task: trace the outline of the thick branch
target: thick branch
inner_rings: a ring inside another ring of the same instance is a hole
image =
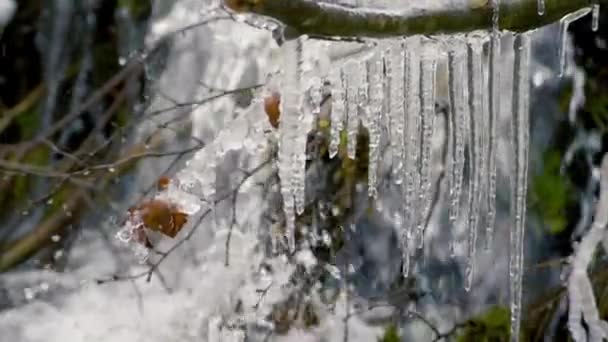
[[[405,3],[401,12],[396,11],[354,8],[308,0],[254,0],[248,8],[238,8],[243,10],[277,19],[299,34],[322,36],[363,37],[372,37],[376,38],[422,34],[429,35],[434,34],[468,32],[480,29],[487,29],[491,27],[492,13],[491,0],[468,1],[468,5],[456,4],[440,7],[431,0],[427,8],[407,8]],[[543,16],[537,15],[537,0],[501,0],[499,28],[516,32],[521,32],[540,27],[558,20],[567,14],[582,8],[590,6],[597,1],[591,0],[545,0],[546,10]],[[607,0],[599,0],[603,4]]]

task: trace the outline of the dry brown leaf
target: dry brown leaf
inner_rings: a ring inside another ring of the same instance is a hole
[[[274,92],[267,96],[264,100],[264,108],[267,115],[270,123],[275,129],[278,128],[280,119],[280,100],[281,98],[279,92]]]
[[[171,181],[169,177],[165,176],[161,176],[157,182],[157,190],[160,191],[167,189]]]
[[[145,228],[159,232],[169,237],[174,238],[184,226],[187,222],[188,215],[180,211],[178,207],[174,205],[158,199],[154,199],[142,203],[131,212],[135,215],[140,215],[141,220]]]

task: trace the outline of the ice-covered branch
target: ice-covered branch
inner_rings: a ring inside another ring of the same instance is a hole
[[[600,182],[600,194],[595,210],[594,220],[590,229],[575,249],[572,259],[572,269],[567,282],[569,302],[569,308],[568,327],[572,336],[575,341],[600,341],[608,337],[608,323],[600,319],[591,282],[587,274],[587,268],[591,264],[596,248],[601,242],[606,233],[605,229],[608,222],[608,153],[602,159]],[[586,331],[583,325],[583,320],[587,327]]]
[[[411,2],[405,2],[401,11],[357,8],[308,0],[225,0],[226,5],[238,11],[254,13],[270,17],[280,21],[299,34],[324,36],[361,37],[381,37],[404,36],[419,34],[432,34],[466,32],[481,29],[488,29],[492,27],[492,2],[484,0],[454,1],[428,1],[421,5]],[[544,13],[540,16],[536,0],[510,0],[500,2],[499,28],[512,31],[521,32],[540,27],[558,20],[567,14],[582,8],[592,6],[593,0],[544,0]]]

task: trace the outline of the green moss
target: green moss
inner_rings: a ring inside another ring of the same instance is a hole
[[[543,221],[549,228],[551,234],[558,234],[564,231],[567,225],[566,208],[571,200],[573,192],[573,186],[566,178],[560,175],[561,157],[558,151],[554,150],[549,150],[544,157],[544,167],[543,172],[533,178],[530,197],[532,208],[539,214]]]
[[[602,85],[598,84],[598,79],[592,77],[586,82],[585,89],[585,103],[584,110],[590,114],[592,119],[596,125],[600,128],[602,132],[606,132],[608,127],[608,97],[606,94],[606,90]]]
[[[117,5],[121,8],[124,8],[128,10],[132,17],[137,20],[141,20],[149,16],[151,12],[151,2],[147,0],[119,0]]]
[[[45,211],[44,216],[45,218],[50,216],[55,213],[59,210],[63,210],[63,205],[67,199],[70,195],[70,191],[75,190],[63,186],[51,196],[47,202],[48,206]]]
[[[394,325],[390,325],[386,327],[384,334],[382,338],[378,339],[378,342],[400,342],[401,340],[399,336],[397,327]]]
[[[117,112],[115,117],[114,118],[113,123],[117,126],[123,128],[121,127],[126,127],[130,121],[131,110],[130,112],[127,107],[123,105]]]
[[[40,119],[38,111],[34,110],[30,110],[21,113],[14,119],[17,124],[22,140],[28,140],[32,138],[38,129]]]
[[[11,190],[8,198],[12,198],[10,205],[14,205],[19,203],[23,203],[24,200],[28,198],[30,186],[32,181],[38,177],[27,174],[18,174],[13,177]],[[49,150],[45,147],[39,147],[30,151],[20,162],[26,165],[39,166],[47,165],[49,157]]]
[[[307,328],[311,328],[315,326],[318,326],[320,322],[317,314],[315,308],[312,303],[308,302],[310,303],[306,303],[301,314],[304,325]]]
[[[489,309],[483,314],[469,320],[457,338],[457,342],[505,342],[509,341],[510,332],[510,316],[508,308],[501,306],[494,306]]]
[[[562,89],[559,96],[558,101],[559,105],[560,113],[568,113],[569,111],[570,102],[572,97],[573,91],[573,84],[571,83],[567,83]]]
[[[99,85],[103,84],[113,76],[120,70],[120,66],[118,63],[118,53],[114,41],[108,41],[95,45],[94,50],[94,56],[96,68],[93,69],[93,77],[94,83]]]

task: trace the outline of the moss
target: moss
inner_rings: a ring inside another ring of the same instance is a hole
[[[566,214],[566,209],[572,199],[571,197],[574,192],[573,186],[566,177],[560,176],[561,157],[558,151],[554,150],[548,150],[544,156],[544,167],[543,172],[533,178],[530,197],[532,208],[538,213],[549,230],[551,234],[558,234],[564,231],[567,226],[568,222]]]
[[[459,342],[505,342],[509,341],[510,333],[510,316],[508,308],[501,306],[493,306],[484,313],[469,320],[458,336],[456,341]]]
[[[585,85],[585,100],[584,111],[590,114],[590,116],[596,126],[604,133],[608,130],[608,96],[606,96],[606,88],[599,84],[597,78],[590,78]]]
[[[72,191],[75,189],[70,189],[64,186],[63,186],[51,196],[47,202],[48,206],[44,214],[44,219],[50,216],[59,210],[63,210],[63,205],[70,195],[70,191]]]
[[[28,140],[32,138],[37,131],[39,126],[40,117],[39,116],[39,112],[35,110],[30,110],[22,113],[18,115],[15,119],[17,125],[20,133],[21,140]]]
[[[114,41],[108,41],[104,42],[101,42],[94,47],[94,56],[96,68],[93,71],[93,76],[94,84],[100,85],[103,84],[113,76],[120,70],[120,66],[118,63],[118,58],[119,58],[115,43]]]
[[[571,83],[567,83],[562,89],[559,96],[558,100],[559,110],[560,108],[560,113],[568,113],[573,92],[573,84]]]
[[[330,128],[330,121],[326,119],[320,119],[318,122],[318,128],[321,130],[326,130]]]
[[[399,336],[397,327],[394,325],[390,325],[386,327],[384,334],[382,338],[378,339],[378,342],[399,342],[401,341],[400,336]]]
[[[131,113],[126,106],[123,105],[117,112],[112,122],[118,127],[123,128],[127,126],[129,124],[131,117],[130,118]]]
[[[312,303],[308,302],[310,303],[306,303],[301,314],[304,325],[307,328],[311,328],[319,325],[320,321],[315,309],[315,308]]]
[[[13,202],[11,205],[22,203],[27,198],[32,180],[38,177],[27,174],[19,174],[14,177],[13,182],[12,191],[11,191]],[[49,155],[49,150],[45,147],[38,147],[31,150],[20,162],[26,165],[37,166],[43,166],[48,163]]]
[[[148,17],[151,12],[151,2],[147,0],[118,0],[118,7],[122,8],[127,9],[132,17],[137,20],[141,20]]]

